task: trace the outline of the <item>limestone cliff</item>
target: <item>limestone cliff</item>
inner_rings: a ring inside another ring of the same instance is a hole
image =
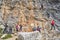
[[[40,0],[35,1],[37,0],[1,0],[1,12],[2,16],[1,16],[3,21],[4,21],[5,24],[6,22],[9,23],[13,24],[12,23],[14,24],[19,23],[17,24],[22,24],[22,25],[26,24],[31,25],[29,24],[34,23],[36,24],[40,22],[41,22],[41,18],[42,20],[43,18],[43,15],[42,17],[43,10],[39,9],[41,8],[41,4]],[[36,18],[37,18],[37,19],[36,20]],[[39,19],[39,22],[38,21]],[[27,24],[27,22],[28,22],[28,23]],[[41,12],[41,11],[42,11],[42,12]],[[42,21],[43,22],[43,20]],[[36,23],[35,23],[35,22],[36,22]]]
[[[0,21],[1,23],[6,23],[7,22],[10,25],[14,24],[15,25],[17,22],[18,24],[22,24],[23,26],[29,25],[27,27],[29,27],[28,31],[30,29],[31,30],[32,27],[31,27],[31,23],[34,23],[36,25],[39,24],[41,27],[45,27],[46,21],[48,21],[48,15],[47,14],[49,14],[50,15],[50,18],[49,19],[51,18],[54,19],[56,24],[55,26],[58,26],[58,28],[60,30],[60,0],[0,0]],[[44,30],[45,32],[48,32],[48,33],[46,33],[44,36],[45,37],[45,35],[48,35],[47,37],[52,37],[52,38],[56,36],[56,34],[55,34],[56,32],[55,31],[49,31],[49,29],[48,29],[49,27],[47,29],[46,31]],[[40,6],[43,5],[43,7]],[[59,35],[57,34],[59,38]],[[50,26],[50,25],[47,25]],[[41,9],[41,8],[43,8]],[[54,32],[55,32],[55,33]],[[57,33],[58,33],[58,32]],[[53,34],[52,33],[53,33]]]
[[[44,27],[45,23],[48,20],[46,18],[49,16],[47,14],[50,14],[50,17],[52,17],[54,20],[56,20],[56,23],[57,25],[60,26],[59,24],[60,22],[59,22],[59,15],[60,14],[59,11],[60,11],[60,0],[0,0],[0,13],[1,15],[0,15],[0,18],[1,19],[0,22],[4,23],[7,22],[10,25],[14,24],[15,25],[16,23],[24,25],[26,24],[30,26],[31,23],[35,23],[35,26],[36,24],[40,24],[40,26]],[[41,9],[41,5],[43,5],[43,9]],[[58,15],[56,19],[56,15]],[[58,18],[58,19],[57,18]]]

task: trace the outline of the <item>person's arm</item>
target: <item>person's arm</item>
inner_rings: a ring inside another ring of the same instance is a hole
[[[56,27],[60,27],[56,24],[55,25]]]

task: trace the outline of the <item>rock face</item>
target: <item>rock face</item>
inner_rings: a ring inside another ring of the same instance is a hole
[[[33,32],[20,32],[18,38],[18,40],[41,40],[41,36],[42,37],[40,33],[37,31]]]
[[[30,24],[34,23],[35,25],[38,24],[43,27],[45,27],[45,24],[47,20],[45,20],[47,17],[48,20],[48,15],[46,14],[49,14],[51,18],[55,20],[55,24],[57,24],[54,26],[58,26],[58,30],[60,30],[60,0],[0,0],[0,22],[2,23],[6,23],[6,21],[9,25],[14,26],[16,23],[20,24],[25,25],[25,24],[29,26],[27,27],[31,27]],[[40,6],[43,5],[43,7]],[[41,10],[41,8],[42,8],[42,9]],[[14,25],[12,25],[12,24],[13,24]],[[45,19],[44,19],[44,18],[45,18]]]
[[[59,23],[60,19],[60,15],[59,17],[60,13],[59,10],[60,12],[60,0],[54,0],[46,2],[50,4],[49,6],[50,6],[47,10],[49,11],[45,11],[50,14],[50,15],[56,22],[55,21],[56,25],[57,26],[59,27],[60,25],[59,26],[60,22]],[[50,9],[50,7],[51,7],[51,8]]]
[[[60,16],[59,15],[60,15],[60,0],[0,0],[0,23],[2,23],[3,24],[7,22],[9,25],[12,25],[12,26],[15,25],[17,22],[18,24],[22,24],[23,26],[24,24],[30,25],[31,23],[35,23],[36,25],[38,23],[40,24],[40,26],[44,26],[46,22],[44,22],[44,20],[43,21],[40,19],[47,18],[48,16],[47,14],[49,14],[51,18],[52,17],[56,21],[56,26],[60,26],[59,24],[60,24],[59,20],[60,21]],[[41,10],[42,7],[41,5],[43,5],[43,9]],[[13,24],[13,25],[12,24]]]
[[[1,20],[3,20],[3,23],[6,23],[7,22],[10,25],[14,24],[15,25],[17,22],[18,24],[22,24],[23,25],[23,24],[26,24],[28,22],[28,25],[30,25],[31,23],[35,23],[35,21],[37,21],[37,20],[35,20],[34,18],[37,18],[37,19],[42,18],[42,13],[43,13],[43,10],[41,10],[41,5],[43,1],[40,0],[37,0],[37,1],[36,0],[1,0],[0,4],[2,5],[0,7],[2,8],[0,10],[1,10],[1,13],[0,14],[3,14],[0,16]],[[39,20],[39,22],[41,21]],[[30,21],[32,21],[30,22]],[[38,23],[38,22],[36,24]],[[42,12],[41,11],[42,11]]]
[[[30,23],[28,25],[31,24],[32,22],[39,21],[40,22],[40,20],[37,20],[33,18],[36,18],[38,19],[44,17],[46,18],[48,16],[47,14],[50,14],[50,15],[56,21],[56,24],[57,26],[60,26],[59,23],[60,23],[59,21],[60,21],[60,16],[59,15],[60,15],[60,0],[0,0],[0,13],[1,15],[0,15],[0,19],[1,19],[0,21],[1,21],[2,23],[6,23],[7,22],[8,24],[14,24],[15,25],[18,22],[18,24],[26,24],[28,22]],[[41,5],[43,5],[43,9],[41,10]],[[32,21],[30,22],[30,21]],[[3,20],[3,21],[2,21]],[[38,23],[38,22],[37,22]],[[45,23],[45,22],[44,22]]]

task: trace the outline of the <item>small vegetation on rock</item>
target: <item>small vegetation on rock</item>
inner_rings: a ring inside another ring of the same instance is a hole
[[[12,37],[12,35],[11,34],[7,34],[6,36],[1,39],[7,39]]]
[[[0,28],[0,33],[2,33],[2,28]]]

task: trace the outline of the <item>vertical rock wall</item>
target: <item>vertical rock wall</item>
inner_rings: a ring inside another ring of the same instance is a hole
[[[43,22],[39,19],[42,19],[44,17],[46,18],[48,16],[47,13],[49,13],[52,17],[52,18],[56,19],[57,20],[56,22],[57,26],[58,25],[60,24],[58,22],[60,21],[58,20],[59,19],[59,16],[58,18],[58,19],[57,19],[56,18],[56,17],[54,16],[59,15],[60,8],[59,4],[60,6],[60,1],[58,0],[0,0],[0,6],[1,4],[0,8],[0,12],[1,16],[0,14],[0,19],[4,21],[0,21],[4,23],[6,22],[10,25],[11,24],[17,24],[15,23],[19,22],[19,24],[24,24],[28,23],[29,26],[31,23],[40,23],[43,27],[44,24],[41,23],[43,23],[46,23],[44,22]],[[41,4],[43,4],[44,9],[41,10],[40,7],[41,9]],[[37,18],[39,20],[36,20]],[[35,17],[36,19],[34,19]],[[43,19],[43,21],[44,21],[44,20]],[[37,22],[35,22],[35,21],[36,21]],[[44,15],[44,16],[43,16],[43,15]]]
[[[18,24],[26,24],[27,20],[29,23],[30,24],[29,20],[30,21],[32,22],[30,23],[34,22],[35,18],[34,20],[34,17],[41,18],[42,17],[41,14],[40,7],[41,9],[41,4],[40,0],[2,0],[1,5],[1,10],[2,14],[1,12],[2,16],[2,20],[3,20],[5,24],[7,22],[10,26],[10,24],[14,24],[18,22],[20,23]],[[37,20],[36,19],[36,21],[37,21]]]

